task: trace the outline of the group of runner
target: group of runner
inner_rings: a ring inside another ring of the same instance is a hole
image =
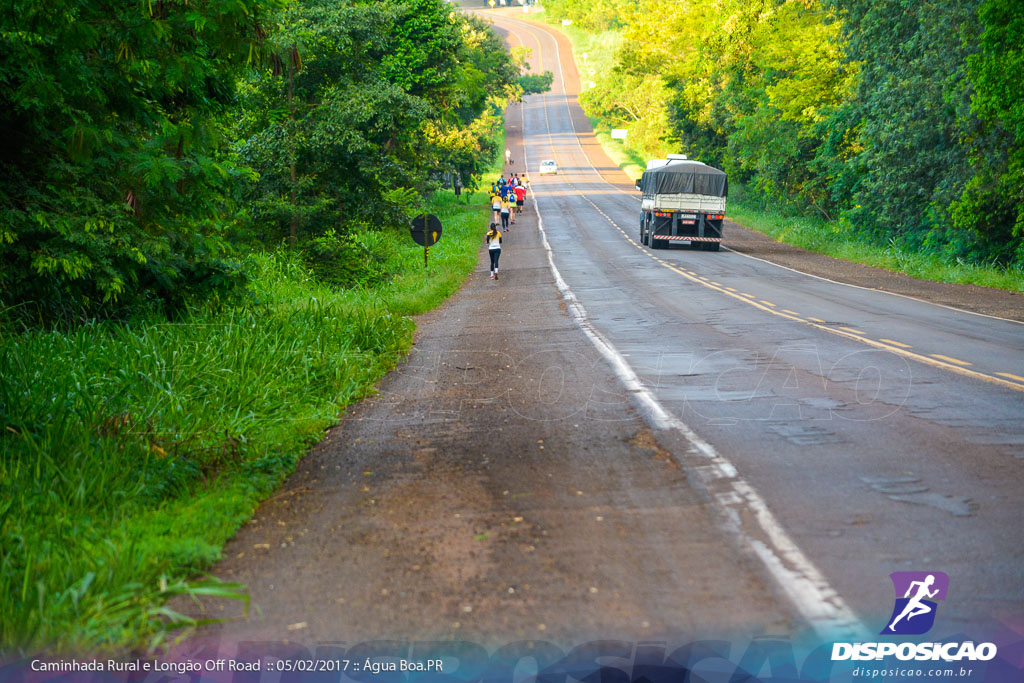
[[[502,176],[497,182],[492,184],[490,198],[493,217],[490,227],[485,237],[488,247],[490,259],[490,279],[498,279],[498,263],[501,251],[502,235],[501,230],[510,231],[510,225],[515,223],[516,214],[523,215],[526,193],[529,188],[529,180],[525,173],[521,176],[517,173],[510,173],[508,177]],[[511,164],[510,153],[506,149],[506,161]]]
[[[522,214],[524,210],[525,197],[529,187],[529,180],[525,174],[521,177],[517,174],[510,174],[507,178],[503,176],[497,182],[492,184],[490,198],[491,206],[493,213],[493,222],[500,225],[504,230],[509,230],[511,224],[515,223],[517,213]]]

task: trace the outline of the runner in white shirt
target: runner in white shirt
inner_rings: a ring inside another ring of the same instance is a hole
[[[490,260],[490,265],[491,279],[498,280],[498,264],[501,252],[501,248],[502,236],[495,223],[491,223],[489,231],[485,234],[485,241],[487,241]]]

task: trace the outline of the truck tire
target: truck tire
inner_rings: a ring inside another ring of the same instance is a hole
[[[705,242],[701,244],[702,251],[720,251],[720,242]]]
[[[650,249],[659,249],[663,248],[663,242],[655,239],[653,233],[649,235]]]
[[[647,244],[647,240],[645,228],[645,221],[643,218],[640,223],[640,240],[641,244],[645,245]]]

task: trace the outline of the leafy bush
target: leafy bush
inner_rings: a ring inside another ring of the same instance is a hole
[[[366,228],[361,232],[350,231],[340,236],[332,228],[324,234],[311,240],[304,248],[305,261],[321,281],[339,288],[360,287],[372,287],[384,281],[388,275],[385,264],[386,254],[372,251],[369,240],[361,239],[365,234]]]
[[[519,77],[519,83],[523,90],[523,95],[538,94],[549,91],[553,82],[553,73],[550,71],[545,71],[540,74],[524,74]]]

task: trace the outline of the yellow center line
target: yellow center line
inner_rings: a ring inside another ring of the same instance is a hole
[[[972,363],[954,358],[947,356],[939,354],[929,354],[934,358],[947,362],[962,366],[968,366],[972,365]]]
[[[1022,391],[1024,391],[1024,379],[1004,373],[996,373],[999,377],[967,369],[957,364],[966,362],[942,356],[930,357],[900,348],[908,345],[890,342],[892,340],[877,341],[862,335],[824,325],[825,321],[815,318],[804,319],[763,305],[754,300],[742,298],[741,294],[730,293],[724,288],[716,287],[690,276],[681,269],[666,263],[666,268],[683,276],[696,284],[709,288],[771,314],[808,325],[819,330],[866,344],[870,346],[921,362],[921,363],[977,379]],[[1007,377],[1018,381],[1009,381],[1000,377]],[[642,251],[643,247],[637,247]]]
[[[884,338],[880,338],[880,341],[891,345],[906,349],[912,348],[912,346],[907,344],[896,341],[889,339]]]
[[[856,334],[860,334],[861,335],[866,333],[858,329],[847,327],[842,326],[838,326],[838,330],[839,329]]]
[[[878,341],[866,337],[861,334],[839,329],[827,326],[824,320],[811,317],[805,320],[793,312],[784,309],[780,310],[765,306],[752,299],[753,295],[738,292],[734,288],[714,286],[699,279],[691,274],[666,262],[662,262],[666,268],[683,276],[696,284],[709,288],[771,314],[805,324],[822,331],[863,343],[873,347],[915,360],[927,365],[1014,389],[1024,391],[1024,378],[1006,373],[995,373],[998,377],[967,369],[957,364],[966,362],[938,355],[930,357],[907,350],[912,346],[885,339]],[[638,244],[637,246],[640,251],[654,258]],[[618,227],[614,222],[609,219],[612,224]]]
[[[843,337],[932,366],[1020,391],[1024,391],[1024,377],[1005,373],[993,373],[999,377],[964,368],[972,363],[933,353],[930,357],[907,350],[911,346],[889,340],[877,341],[864,336],[864,333],[848,328],[837,329],[826,325],[824,320],[812,317],[805,319],[795,312],[787,309],[778,309],[769,302],[759,303],[753,295],[714,283],[692,271],[686,271],[656,257],[633,240],[629,239],[637,249],[668,269],[690,280],[696,284],[712,289],[768,313],[810,326],[824,332]],[[601,212],[608,222],[628,238],[627,234],[612,218]],[[596,209],[600,210],[589,198],[583,197]]]
[[[726,286],[725,289],[731,292],[737,292],[738,290],[734,288]]]
[[[760,300],[760,303],[764,304],[771,307],[776,307],[776,304],[773,303],[768,301],[762,300]]]

